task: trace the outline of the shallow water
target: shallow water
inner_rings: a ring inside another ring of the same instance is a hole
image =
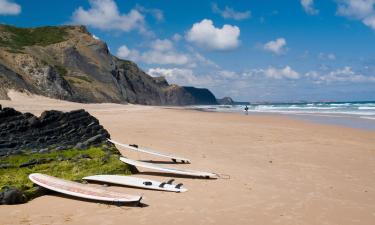
[[[259,114],[281,114],[308,121],[326,124],[332,124],[345,126],[355,128],[370,130],[375,130],[375,102],[339,102],[327,103],[319,102],[317,103],[294,103],[272,104],[252,104],[248,106],[249,108],[248,113],[250,114],[254,113]],[[230,105],[204,106],[194,106],[191,108],[195,109],[207,111],[220,112],[241,113],[245,114],[244,105]]]

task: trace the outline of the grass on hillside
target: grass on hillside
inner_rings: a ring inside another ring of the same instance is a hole
[[[56,151],[49,153],[40,153],[29,155],[15,155],[0,159],[0,164],[9,164],[14,165],[10,168],[4,169],[0,169],[0,191],[8,187],[14,187],[24,192],[27,199],[29,200],[35,197],[37,189],[28,178],[28,175],[32,173],[41,173],[69,180],[79,180],[85,176],[101,174],[118,174],[127,175],[131,173],[128,166],[119,160],[119,155],[111,153],[109,150],[105,150],[101,147],[92,147],[86,150],[81,150],[73,149],[60,151]],[[52,161],[50,162],[27,167],[18,167],[23,163],[30,161],[32,159],[48,159]],[[79,157],[83,155],[88,155],[91,159]]]
[[[55,27],[49,26],[34,28],[20,28],[12,26],[6,25],[2,25],[1,28],[5,31],[11,34],[11,36],[7,38],[0,38],[0,46],[10,47],[10,48],[15,50],[19,49],[23,49],[23,47],[28,46],[36,45],[45,46],[56,43],[64,41],[67,34],[66,28],[62,27]]]
[[[89,83],[92,83],[94,81],[92,79],[86,76],[74,76],[75,78],[85,81]]]
[[[67,69],[64,67],[59,65],[55,65],[54,67],[57,72],[62,76],[65,76],[67,73]]]

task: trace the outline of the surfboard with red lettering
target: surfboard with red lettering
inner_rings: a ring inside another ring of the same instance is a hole
[[[140,202],[142,198],[142,196],[130,195],[120,192],[109,191],[104,189],[100,188],[93,187],[88,185],[70,181],[43,174],[38,173],[34,173],[29,175],[29,179],[34,183],[38,185],[53,191],[76,197],[93,200],[103,201],[115,203]]]

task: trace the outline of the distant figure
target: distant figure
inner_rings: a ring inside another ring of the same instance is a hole
[[[246,105],[244,109],[246,113],[247,115],[248,113],[249,107]]]

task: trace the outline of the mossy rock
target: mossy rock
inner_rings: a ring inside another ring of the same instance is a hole
[[[46,153],[41,153],[14,155],[0,158],[0,165],[8,165],[0,170],[0,190],[2,191],[8,189],[16,189],[22,192],[27,200],[33,199],[41,194],[40,189],[36,186],[28,179],[28,175],[32,173],[42,173],[68,180],[74,181],[78,181],[87,176],[99,174],[116,174],[127,175],[131,174],[131,168],[119,160],[119,152],[113,147],[109,147],[104,143],[101,147],[91,147],[85,150],[75,149],[70,149],[61,151],[53,151]],[[21,166],[23,165],[27,165],[29,162],[30,166]]]

